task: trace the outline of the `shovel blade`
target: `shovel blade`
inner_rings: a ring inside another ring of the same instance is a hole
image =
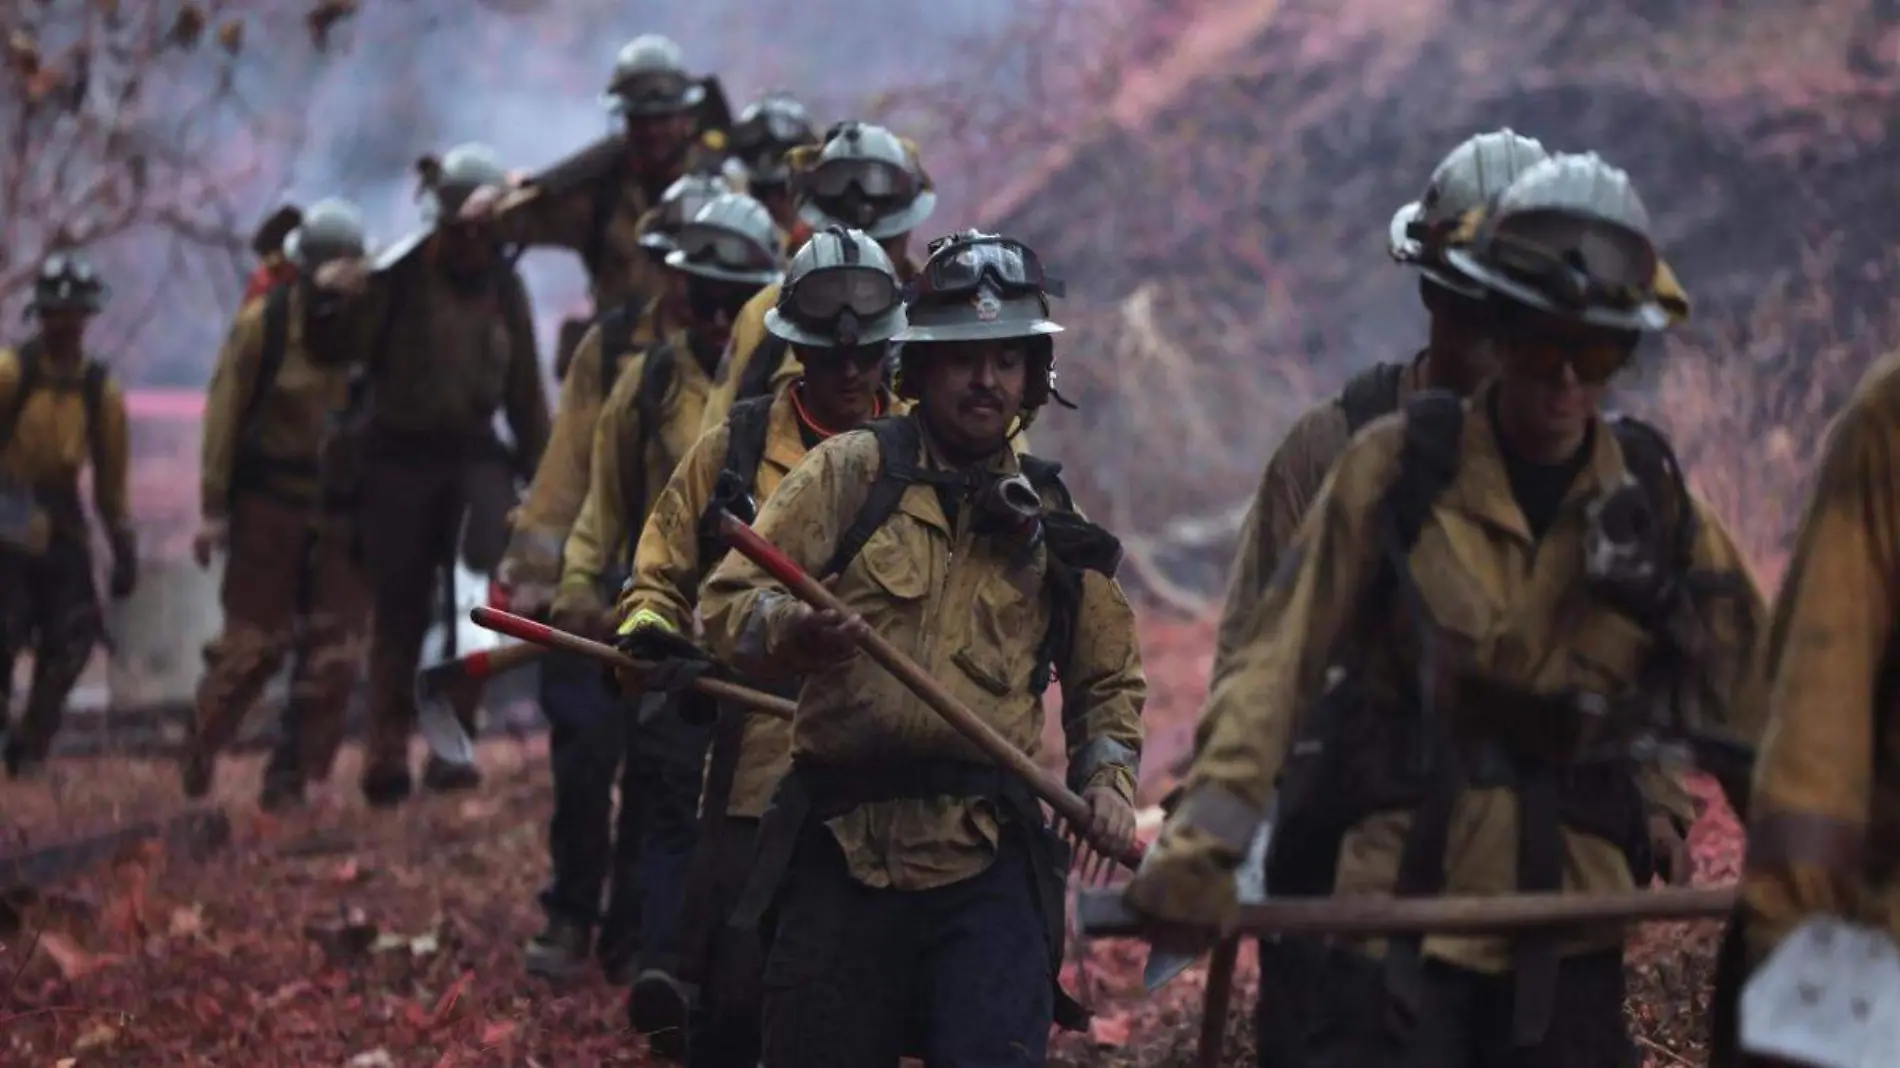
[[[1272,833],[1271,822],[1263,822],[1256,830],[1246,856],[1236,874],[1236,885],[1239,902],[1243,905],[1263,903],[1266,899],[1265,860]],[[1197,960],[1199,955],[1151,952],[1145,965],[1143,978],[1146,991],[1151,993],[1173,980]]]
[[[1742,989],[1739,1044],[1745,1052],[1825,1068],[1900,1068],[1900,948],[1886,932],[1830,917],[1813,917],[1803,922],[1775,950]]]

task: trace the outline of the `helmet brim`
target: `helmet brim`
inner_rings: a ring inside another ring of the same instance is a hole
[[[1423,255],[1423,243],[1409,236],[1410,225],[1422,217],[1424,212],[1422,204],[1417,200],[1400,207],[1391,218],[1388,227],[1388,251],[1392,258],[1401,263],[1416,264]]]
[[[933,214],[938,200],[937,194],[930,190],[922,190],[905,208],[876,220],[868,226],[857,227],[846,221],[834,218],[821,210],[808,199],[799,206],[799,218],[817,231],[832,226],[860,229],[873,239],[884,240],[909,233]]]
[[[1604,328],[1640,332],[1660,332],[1669,326],[1672,320],[1665,305],[1653,298],[1632,308],[1589,307],[1578,309],[1560,305],[1529,285],[1489,267],[1467,249],[1449,249],[1446,254],[1450,265],[1485,292],[1561,317]]]
[[[756,284],[761,286],[777,284],[783,281],[783,272],[775,269],[746,271],[690,261],[683,249],[675,249],[668,253],[664,261],[667,266],[683,273],[709,279],[746,284]]]
[[[1051,320],[1042,319],[1030,321],[969,322],[932,325],[910,324],[892,339],[901,343],[1005,340],[1053,335],[1064,332],[1065,328]]]
[[[793,321],[774,308],[767,311],[764,324],[768,332],[792,344],[815,348],[838,348],[843,347],[835,336],[812,330]],[[904,311],[901,306],[884,315],[862,322],[856,344],[861,345],[882,343],[893,340],[906,326]]]

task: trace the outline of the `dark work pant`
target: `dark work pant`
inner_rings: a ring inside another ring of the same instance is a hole
[[[691,975],[701,986],[689,1025],[688,1068],[754,1068],[760,1057],[760,977],[764,964],[758,931],[739,928],[727,923],[749,879],[759,824],[757,819],[725,817],[713,843],[704,901],[689,901],[688,912],[705,911],[695,918],[706,925],[704,943],[686,947],[701,957]],[[702,932],[682,930],[691,939]]]
[[[780,896],[763,981],[764,1064],[769,1068],[892,1068],[912,1044],[931,1068],[1016,1068],[1044,1064],[1053,1014],[1054,984],[1046,928],[1038,906],[1029,849],[1020,836],[1006,832],[993,864],[977,877],[923,892],[870,888],[852,879],[833,837],[814,819],[800,844]]]
[[[1382,962],[1345,950],[1328,950],[1310,940],[1285,940],[1265,952],[1257,1019],[1263,1036],[1260,1064],[1309,1068],[1633,1068],[1638,1062],[1623,1019],[1624,971],[1619,950],[1564,958],[1558,972],[1556,1002],[1559,1008],[1545,1037],[1534,1046],[1513,1048],[1513,976],[1476,973],[1428,959],[1423,966],[1418,1016],[1401,1024],[1392,1012]],[[1264,969],[1270,965],[1276,973],[1270,980]]]
[[[11,686],[15,661],[21,652],[30,651],[35,661],[23,717],[12,727],[11,744],[31,758],[45,756],[63,720],[66,703],[103,631],[93,578],[91,552],[83,534],[53,536],[44,554],[30,557],[9,549],[0,549],[0,728],[9,727]]]
[[[539,897],[548,916],[592,926],[601,920],[601,894],[613,871],[610,903],[601,935],[602,946],[621,953],[638,949],[642,891],[636,876],[642,828],[641,792],[631,780],[631,766],[625,761],[628,719],[623,705],[607,687],[602,669],[591,660],[555,653],[542,662],[540,701],[550,725],[550,745],[555,794],[550,830],[551,880]],[[622,779],[622,801],[616,827],[612,792],[617,776]]]
[[[711,728],[686,723],[669,704],[632,728],[623,806],[629,796],[642,813],[644,836],[639,849],[639,881],[644,890],[642,941],[645,965],[676,973],[680,967],[678,927],[686,877],[697,837],[698,804]],[[633,704],[627,704],[624,713],[633,716]]]

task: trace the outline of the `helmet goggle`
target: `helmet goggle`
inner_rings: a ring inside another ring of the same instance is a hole
[[[1060,281],[1046,274],[1036,253],[1021,243],[1007,238],[987,238],[963,243],[946,252],[939,242],[924,267],[911,281],[908,294],[912,299],[934,296],[951,296],[973,293],[987,282],[1002,295],[1033,292],[1061,296],[1064,287]]]
[[[1613,223],[1568,212],[1527,210],[1499,218],[1484,244],[1481,259],[1565,307],[1633,307],[1651,299],[1658,260],[1653,245],[1633,230]]]
[[[686,260],[691,263],[712,264],[729,269],[747,271],[777,269],[777,259],[773,252],[748,236],[720,227],[697,223],[689,223],[682,227],[677,238],[677,247],[684,252]]]
[[[92,266],[85,260],[63,253],[53,253],[44,260],[36,280],[34,297],[29,307],[76,304],[88,306],[105,298],[106,287]]]
[[[695,83],[683,72],[662,70],[636,73],[615,81],[608,92],[631,110],[640,111],[662,110],[682,107]]]
[[[898,305],[901,295],[895,279],[883,271],[871,267],[847,265],[821,268],[807,274],[781,294],[780,312],[788,312],[801,321],[820,323],[835,320],[848,311],[863,320],[883,315]]]
[[[802,181],[803,188],[809,196],[824,199],[842,199],[854,186],[862,198],[881,201],[908,202],[918,194],[917,177],[908,169],[883,160],[859,159],[835,159],[821,163],[804,174]]]

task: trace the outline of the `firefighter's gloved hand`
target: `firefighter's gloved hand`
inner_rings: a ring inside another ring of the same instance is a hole
[[[110,596],[115,600],[124,600],[130,597],[136,588],[138,577],[138,560],[135,534],[130,529],[114,532],[111,540],[113,561],[109,583]]]
[[[638,722],[647,722],[670,706],[675,707],[695,721],[705,720],[704,712],[712,709],[711,702],[670,700],[715,666],[712,658],[661,616],[647,609],[640,609],[631,614],[620,627],[616,643],[620,650],[635,659],[652,663],[652,668],[642,672],[616,671],[614,682],[623,695],[639,695]]]
[[[1237,921],[1239,906],[1235,869],[1239,860],[1228,860],[1205,831],[1170,820],[1155,843],[1150,846],[1123,895],[1127,904],[1150,920],[1147,938],[1156,950],[1171,953],[1197,954],[1215,945]]]

